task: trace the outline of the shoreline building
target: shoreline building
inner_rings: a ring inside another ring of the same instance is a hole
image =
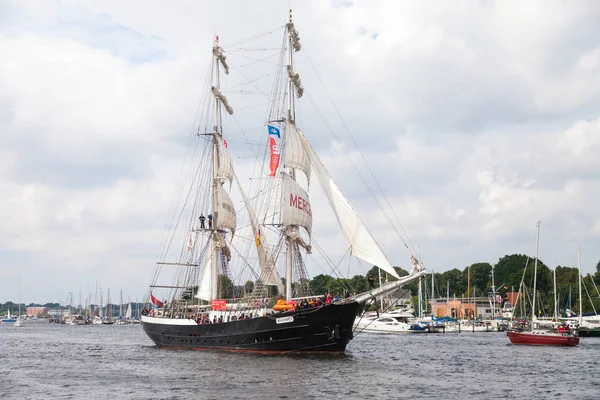
[[[474,319],[478,318],[489,319],[503,316],[503,301],[501,296],[491,294],[487,297],[472,297],[468,299],[435,299],[429,301],[433,316],[437,318],[446,317],[450,317],[456,319]]]
[[[47,314],[48,310],[46,307],[27,307],[26,311],[26,315],[29,317],[40,317],[38,316],[43,315]]]

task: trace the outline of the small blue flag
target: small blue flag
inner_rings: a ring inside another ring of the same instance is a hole
[[[271,125],[267,125],[268,129],[269,135],[273,135],[278,137],[279,139],[280,137],[280,130],[276,127]]]

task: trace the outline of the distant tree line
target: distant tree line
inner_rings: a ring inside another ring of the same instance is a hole
[[[478,262],[465,267],[461,270],[457,268],[433,275],[436,298],[446,298],[448,288],[450,297],[463,298],[477,296],[487,296],[492,290],[492,265],[487,262]],[[501,257],[494,267],[494,281],[496,291],[503,297],[506,292],[518,291],[526,264],[527,268],[523,282],[526,292],[531,293],[533,287],[534,259],[522,254],[513,254]],[[371,273],[375,278],[375,286],[379,286],[379,269],[375,266],[364,275],[356,275],[351,278],[337,278],[322,273],[305,282],[300,283],[308,288],[310,292],[319,295],[329,292],[334,295],[339,292],[342,296],[347,289],[350,293],[360,293],[368,290],[368,277]],[[558,265],[556,269],[556,278],[557,294],[560,310],[570,308],[578,312],[579,308],[578,277],[579,276],[577,267]],[[550,313],[554,308],[553,300],[554,294],[553,272],[542,260],[538,260],[537,279],[538,304],[544,313]],[[600,285],[600,260],[594,274],[587,274],[583,281],[583,312],[600,311],[600,291],[596,286]],[[253,293],[257,282],[249,281],[237,287],[227,276],[219,275],[219,285],[222,298],[241,298]],[[423,289],[427,298],[431,297],[432,278],[430,273],[424,278]],[[49,309],[58,309],[59,303],[48,303],[42,304],[32,303],[28,305],[21,304],[22,314],[28,306],[45,307]],[[12,314],[17,312],[18,304],[8,302],[0,305],[0,312],[3,316],[9,306]],[[411,291],[412,296],[417,296],[418,281],[403,286]],[[276,286],[269,286],[268,296],[278,296]],[[396,279],[382,272],[382,282],[390,282]],[[399,276],[409,275],[407,271],[398,267],[394,267]],[[112,315],[118,315],[119,305],[111,305]],[[191,299],[194,289],[185,295]],[[137,308],[137,304],[132,304],[132,308]]]

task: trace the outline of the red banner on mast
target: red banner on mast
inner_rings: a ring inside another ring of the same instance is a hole
[[[280,155],[278,147],[274,137],[271,135],[269,136],[270,148],[270,172],[269,176],[275,176],[280,160]]]

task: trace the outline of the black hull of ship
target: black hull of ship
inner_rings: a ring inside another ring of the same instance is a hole
[[[198,350],[220,350],[242,352],[270,353],[305,352],[343,353],[352,336],[353,322],[361,306],[356,302],[352,301],[292,312],[285,312],[273,314],[264,317],[214,324],[189,325],[169,324],[168,319],[155,323],[158,318],[142,322],[144,331],[156,345],[163,347]],[[293,321],[284,323],[289,317],[293,317]]]

